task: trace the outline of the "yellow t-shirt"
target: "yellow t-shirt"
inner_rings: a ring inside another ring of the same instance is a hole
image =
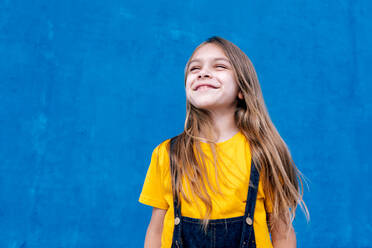
[[[208,192],[212,200],[212,211],[210,219],[217,219],[237,217],[244,215],[248,189],[248,183],[250,178],[251,158],[250,146],[243,133],[239,132],[226,141],[217,143],[216,149],[219,154],[219,168],[223,171],[218,173],[218,179],[223,197],[214,193],[207,187]],[[158,208],[167,210],[164,219],[162,238],[162,248],[170,248],[172,243],[174,223],[174,218],[173,199],[171,185],[169,155],[166,148],[171,139],[167,139],[160,144],[153,150],[150,164],[139,200],[141,203]],[[272,245],[267,224],[266,213],[272,211],[272,204],[265,197],[261,181],[260,179],[254,216],[254,229],[257,248],[271,248]],[[205,213],[205,206],[199,198],[195,199],[202,210],[202,214],[195,204],[188,204],[181,196],[181,215],[188,217],[201,219]],[[217,188],[214,165],[207,160],[207,164],[208,178],[216,190]],[[201,142],[201,147],[207,156],[213,159],[212,151],[207,143]]]

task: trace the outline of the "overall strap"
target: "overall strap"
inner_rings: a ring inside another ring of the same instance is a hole
[[[181,247],[181,223],[180,225],[181,219],[181,211],[180,204],[178,207],[178,196],[173,194],[174,219],[174,225],[173,238],[172,247]],[[170,163],[171,175],[175,175],[175,181],[177,181],[177,177],[175,161],[173,161],[172,156],[172,155],[174,151],[174,146],[175,140],[177,136],[170,139],[170,154],[169,152]],[[172,189],[174,188],[173,181],[172,182]]]
[[[255,240],[253,226],[255,206],[257,197],[257,194],[259,182],[259,172],[254,163],[252,159],[251,161],[251,166],[250,179],[246,205],[242,231],[241,243],[240,247],[256,247],[255,244]]]

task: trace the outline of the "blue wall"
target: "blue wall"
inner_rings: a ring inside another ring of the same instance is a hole
[[[182,131],[185,117],[185,100],[183,84],[183,68],[194,48],[210,35],[218,35],[234,42],[252,59],[258,73],[266,103],[273,121],[289,147],[296,163],[309,180],[309,189],[304,192],[311,215],[311,221],[307,224],[304,216],[299,210],[295,223],[299,247],[372,247],[372,215],[369,208],[372,203],[370,180],[371,175],[372,102],[371,98],[372,18],[372,3],[366,0],[314,1],[238,1],[231,5],[224,1],[80,1],[31,1],[9,0],[0,3],[0,247],[142,247],[152,208],[137,203],[154,146]]]

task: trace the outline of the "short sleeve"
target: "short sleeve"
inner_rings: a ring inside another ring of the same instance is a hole
[[[139,202],[144,204],[158,208],[164,209],[168,209],[168,204],[165,199],[164,191],[163,187],[162,178],[161,166],[159,163],[159,145],[152,152],[151,160],[146,176],[143,186],[142,191],[139,198]]]

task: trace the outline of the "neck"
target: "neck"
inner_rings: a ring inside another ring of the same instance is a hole
[[[230,110],[215,112],[217,111],[211,111],[211,115],[214,125],[215,129],[214,132],[217,139],[216,143],[225,141],[229,139],[236,134],[239,130],[235,122],[234,116],[235,112]]]

